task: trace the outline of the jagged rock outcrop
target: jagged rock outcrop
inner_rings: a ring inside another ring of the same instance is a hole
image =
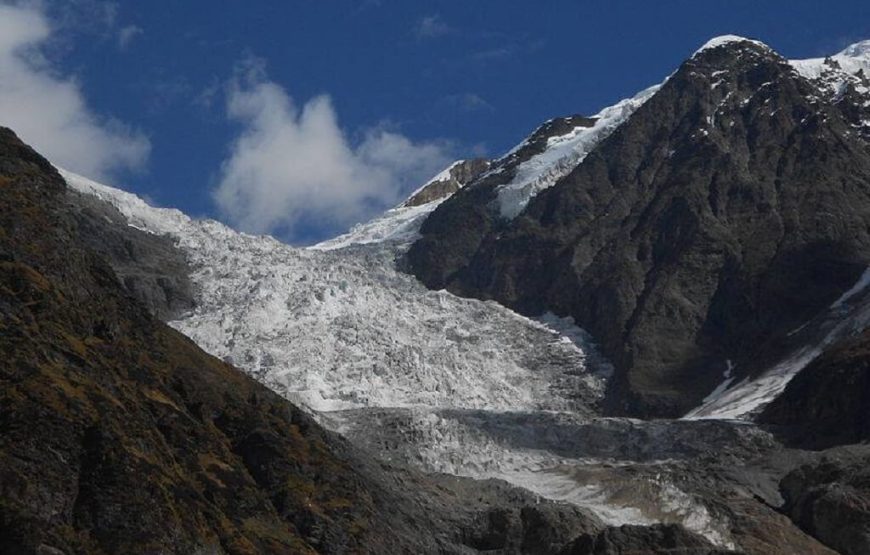
[[[407,207],[418,206],[449,197],[451,195],[486,171],[490,164],[489,159],[476,158],[456,162],[416,192],[401,205]]]
[[[501,181],[494,175],[465,187],[432,213],[407,257],[409,269],[431,288],[446,288],[464,295],[496,300],[527,314],[539,314],[547,310],[570,316],[591,333],[618,369],[609,400],[611,412],[645,416],[677,416],[694,406],[721,382],[723,372],[733,364],[737,379],[756,373],[783,353],[780,347],[787,335],[827,307],[857,280],[870,261],[870,150],[843,111],[774,51],[754,41],[735,39],[712,44],[685,62],[630,118],[593,149],[574,170],[534,198],[515,219],[503,219],[492,205]]]
[[[781,483],[782,494],[785,500],[783,511],[797,524],[807,532],[844,555],[860,555],[870,552],[870,463],[870,449],[866,446],[828,451],[817,463],[805,465],[788,474]]]

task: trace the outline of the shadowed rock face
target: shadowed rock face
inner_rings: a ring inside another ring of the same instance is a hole
[[[76,221],[80,238],[84,246],[100,254],[110,265],[127,291],[145,305],[149,311],[163,321],[170,321],[195,308],[193,287],[189,277],[191,269],[183,254],[177,249],[170,238],[142,232],[127,225],[124,217],[111,205],[94,197],[67,189],[68,211]]]
[[[702,538],[679,527],[670,525],[659,525],[654,527],[624,526],[610,529],[596,535],[585,535],[579,538],[569,547],[564,550],[561,555],[629,555],[637,553],[646,553],[650,555],[733,555],[737,552],[713,548]]]
[[[866,331],[860,336],[835,345],[795,376],[780,396],[768,405],[759,417],[759,422],[776,426],[789,443],[805,448],[820,449],[841,445],[870,441],[870,348],[870,332]]]
[[[737,42],[703,51],[687,61],[631,118],[593,150],[575,170],[535,198],[515,220],[502,221],[490,206],[497,183],[485,180],[471,184],[442,204],[426,221],[406,260],[411,271],[430,287],[498,301],[531,315],[549,310],[571,316],[594,336],[618,370],[608,408],[614,413],[648,416],[677,416],[693,406],[717,386],[730,358],[739,377],[760,370],[780,353],[777,347],[786,335],[825,308],[856,281],[870,260],[870,148],[850,126],[842,106],[827,102],[777,54],[752,42]]]
[[[801,528],[844,555],[858,555],[870,552],[870,463],[870,449],[865,446],[829,451],[819,462],[803,466],[787,475],[781,482],[781,488],[785,503],[782,509]]]

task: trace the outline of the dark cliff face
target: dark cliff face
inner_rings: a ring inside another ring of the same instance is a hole
[[[128,226],[123,215],[111,205],[95,197],[67,189],[65,210],[76,221],[77,235],[83,246],[94,251],[107,261],[127,291],[145,305],[148,311],[164,321],[172,321],[195,307],[193,286],[189,277],[192,271],[185,257],[175,246],[173,240],[167,237],[144,232]]]
[[[793,378],[782,394],[768,405],[759,416],[759,422],[776,426],[789,443],[805,448],[816,449],[870,441],[870,331],[866,331],[858,337],[844,341],[832,347]]]
[[[781,510],[803,529],[843,555],[862,555],[870,552],[870,466],[870,449],[865,445],[828,451],[821,460],[802,466],[785,476],[780,485],[784,503]]]
[[[697,403],[718,384],[729,359],[741,375],[752,374],[779,354],[775,347],[786,335],[825,308],[856,281],[870,260],[870,148],[851,127],[843,105],[827,102],[777,54],[747,40],[702,51],[689,60],[615,132],[594,149],[574,171],[533,199],[525,211],[512,221],[501,221],[488,206],[494,187],[475,182],[440,206],[424,224],[421,237],[408,254],[409,268],[428,286],[496,300],[530,315],[549,310],[570,316],[592,333],[619,370],[610,399],[612,412],[646,416],[677,416]]]

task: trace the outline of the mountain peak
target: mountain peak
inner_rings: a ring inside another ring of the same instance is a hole
[[[459,194],[433,212],[421,227],[421,236],[407,253],[408,268],[428,286],[478,298],[493,299],[532,316],[547,311],[570,317],[593,336],[616,369],[617,385],[610,389],[613,412],[647,415],[677,414],[722,382],[722,370],[729,359],[748,375],[762,365],[752,351],[760,336],[780,339],[822,310],[859,278],[870,258],[870,242],[852,230],[866,229],[866,183],[870,162],[858,126],[862,113],[848,89],[838,96],[825,94],[791,70],[786,60],[759,41],[730,35],[713,39],[676,71],[654,95],[576,165],[562,173],[507,223],[478,208],[492,197]],[[825,227],[811,223],[827,212],[848,225]],[[702,288],[691,282],[701,266],[712,276]],[[680,306],[679,325],[664,307]],[[725,361],[717,350],[722,345],[735,345]],[[845,245],[829,255],[815,245]],[[765,319],[747,316],[742,307],[750,306]],[[661,330],[681,328],[666,339]],[[828,263],[841,269],[835,273],[823,269]],[[692,386],[681,380],[692,372]]]
[[[694,53],[693,57],[702,52],[713,49],[734,44],[743,43],[748,43],[768,50],[771,49],[767,45],[760,41],[736,35],[725,34],[725,35],[718,36],[709,40]]]
[[[870,80],[870,40],[864,40],[850,45],[840,52],[830,56],[800,60],[790,60],[790,63],[798,73],[815,84],[830,98],[838,100],[847,94],[855,94],[862,98],[849,103],[854,107],[849,118],[851,122],[865,133],[870,121]]]

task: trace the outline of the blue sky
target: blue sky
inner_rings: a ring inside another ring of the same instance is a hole
[[[10,125],[57,163],[140,194],[159,205],[175,207],[193,215],[214,217],[246,230],[273,233],[290,242],[305,243],[331,236],[397,202],[423,179],[453,157],[502,154],[544,120],[557,115],[592,112],[658,82],[711,36],[730,33],[758,38],[790,58],[811,57],[837,52],[848,44],[870,37],[870,2],[748,1],[676,1],[524,2],[360,0],[251,1],[151,0],[147,1],[47,0],[5,4],[0,28],[0,110],[0,123]],[[3,91],[21,81],[18,93]]]

